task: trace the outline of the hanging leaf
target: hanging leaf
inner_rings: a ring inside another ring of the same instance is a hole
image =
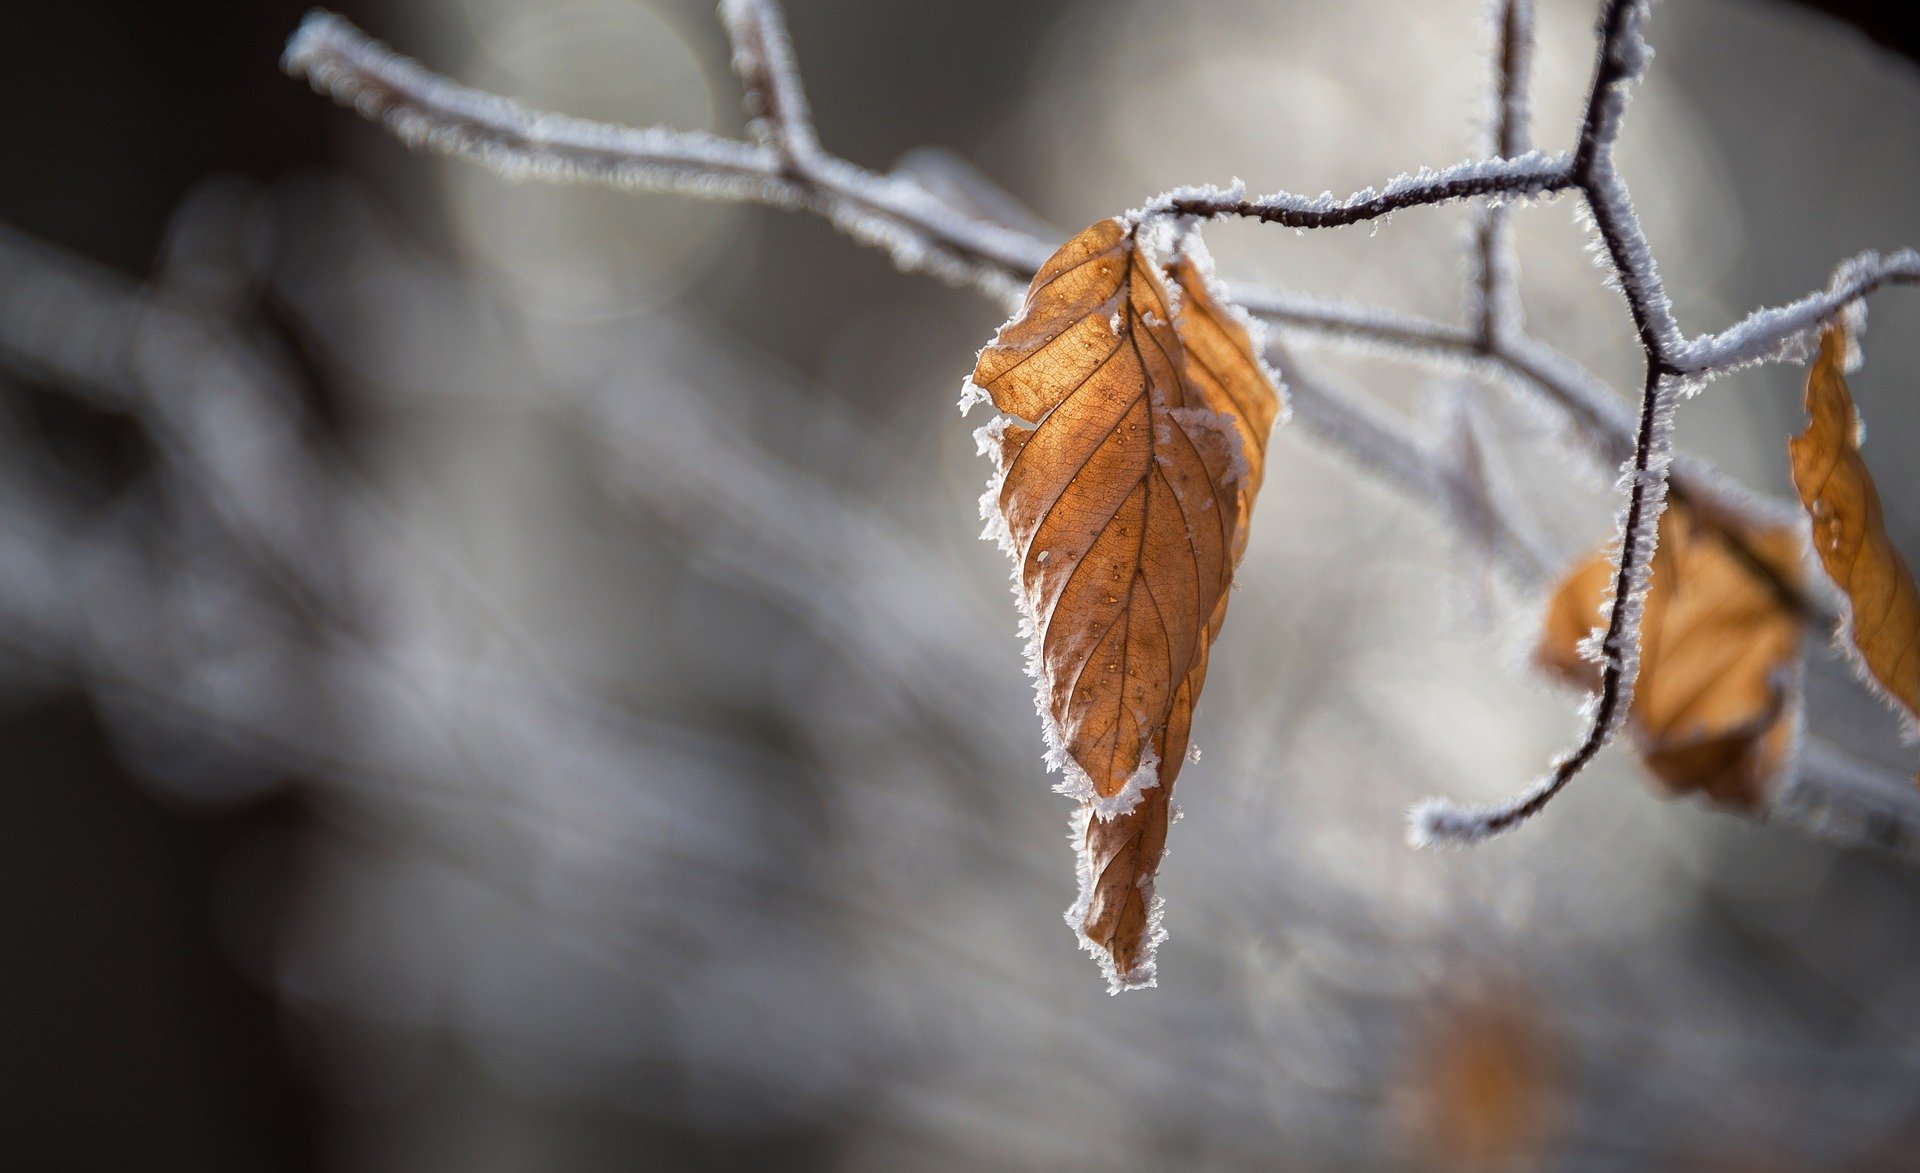
[[[1789,758],[1800,719],[1796,699],[1801,623],[1791,598],[1801,581],[1799,541],[1789,529],[1769,529],[1748,534],[1744,554],[1719,530],[1700,525],[1685,504],[1676,501],[1663,513],[1642,623],[1640,668],[1629,716],[1635,744],[1648,770],[1674,794],[1702,793],[1715,803],[1746,812],[1765,808]],[[1581,650],[1599,620],[1598,608],[1610,598],[1614,573],[1610,551],[1600,550],[1568,573],[1549,603],[1536,657],[1542,667],[1581,688],[1597,688],[1601,669]]]
[[[1104,219],[1069,241],[1036,274],[1023,307],[980,354],[968,388],[1006,414],[978,433],[997,470],[982,507],[990,529],[1012,558],[1051,767],[1066,775],[1059,788],[1084,804],[1074,830],[1082,892],[1067,917],[1118,988],[1151,984],[1159,915],[1153,884],[1173,813],[1170,801],[1213,639],[1219,630],[1279,399],[1243,321],[1209,290],[1197,241],[1173,262],[1170,287],[1132,223]]]
[[[1870,473],[1859,453],[1859,420],[1842,370],[1848,340],[1842,325],[1827,328],[1807,378],[1804,403],[1811,417],[1806,431],[1788,442],[1792,473],[1801,501],[1812,522],[1813,545],[1826,571],[1848,598],[1847,644],[1886,698],[1903,713],[1910,729],[1920,718],[1920,592],[1910,571],[1886,532],[1880,499]]]

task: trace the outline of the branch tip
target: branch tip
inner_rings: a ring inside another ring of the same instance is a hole
[[[1520,820],[1511,819],[1509,809],[1501,807],[1487,808],[1464,807],[1441,798],[1430,798],[1411,805],[1407,813],[1407,843],[1415,849],[1462,848],[1474,846],[1518,825]]]

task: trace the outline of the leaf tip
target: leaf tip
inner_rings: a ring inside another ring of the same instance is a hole
[[[1145,902],[1145,920],[1131,932],[1103,941],[1094,936],[1095,906],[1104,879],[1089,835],[1094,826],[1095,812],[1089,804],[1081,804],[1071,816],[1068,838],[1075,851],[1078,890],[1076,899],[1063,916],[1082,950],[1093,956],[1106,980],[1110,997],[1129,990],[1157,988],[1157,949],[1169,936],[1164,924],[1165,900],[1155,892],[1155,874],[1150,871],[1130,879]]]

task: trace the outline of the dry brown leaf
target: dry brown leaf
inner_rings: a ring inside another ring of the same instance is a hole
[[[1806,431],[1788,442],[1794,482],[1812,523],[1813,544],[1826,570],[1848,599],[1848,643],[1885,696],[1903,710],[1910,729],[1920,718],[1920,595],[1911,572],[1886,532],[1880,500],[1871,475],[1859,453],[1857,414],[1842,371],[1847,340],[1842,326],[1834,325],[1824,333],[1806,383],[1805,404],[1811,418]]]
[[[1747,546],[1766,566],[1759,569],[1719,531],[1699,524],[1685,504],[1675,501],[1663,513],[1642,624],[1641,663],[1628,722],[1638,750],[1650,771],[1674,794],[1701,792],[1718,804],[1745,811],[1764,808],[1792,752],[1800,714],[1793,697],[1798,673],[1801,620],[1782,587],[1796,591],[1801,581],[1799,541],[1789,529],[1769,529],[1747,534]],[[1536,657],[1544,668],[1581,687],[1597,687],[1601,670],[1579,650],[1598,622],[1598,606],[1610,597],[1614,571],[1609,551],[1592,554],[1565,577],[1549,604]]]
[[[1212,639],[1219,629],[1279,400],[1242,320],[1207,288],[1204,257],[1184,254],[1171,267],[1179,305],[1133,223],[1104,219],[1067,242],[1035,276],[1024,306],[980,354],[971,382],[1005,414],[979,433],[998,470],[982,509],[1012,559],[1051,766],[1067,775],[1060,788],[1084,803],[1074,834],[1081,865],[1081,896],[1067,917],[1102,963],[1116,988],[1150,984],[1159,929],[1153,885],[1172,812],[1169,795],[1181,765]]]

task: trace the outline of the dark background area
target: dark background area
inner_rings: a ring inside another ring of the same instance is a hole
[[[279,890],[231,892],[235,848],[264,841],[295,844],[313,816],[293,791],[215,811],[165,801],[127,772],[84,697],[70,692],[0,709],[0,753],[10,776],[0,798],[0,920],[8,929],[12,962],[0,972],[0,1101],[8,1105],[4,1163],[12,1169],[297,1170],[325,1165],[325,1103],[288,1012],[240,972],[216,910],[243,901],[247,922],[271,933],[280,904],[297,896],[298,858],[285,860]],[[0,221],[138,277],[149,271],[173,210],[198,181],[221,173],[264,179],[344,165],[349,149],[402,150],[278,71],[283,43],[311,5],[298,0],[156,5],[107,0],[71,3],[7,5],[0,38],[0,156],[11,161],[0,189]],[[891,59],[921,91],[945,92],[890,141],[845,141],[848,151],[886,159],[921,139],[955,142],[999,113],[960,63],[974,58],[1016,69],[1018,57],[992,54],[977,6],[928,7],[883,0],[792,4],[795,35],[840,53],[816,53],[815,102],[829,119],[837,106],[832,76],[877,42],[942,41],[948,73],[931,77],[905,53]],[[67,458],[113,482],[141,457],[118,422],[17,383],[34,421]],[[331,8],[405,48],[410,15],[404,4],[332,4]],[[765,1152],[685,1153],[687,1160],[754,1164]],[[894,81],[868,61],[851,101]],[[870,280],[892,280],[885,264],[839,246]],[[775,1138],[788,1162],[805,1150],[798,1137]],[[784,225],[803,234],[829,231],[805,221]]]
[[[167,808],[122,769],[85,701],[70,695],[7,708],[0,722],[0,758],[9,765],[0,796],[0,907],[11,958],[0,974],[0,1048],[8,1165],[23,1169],[301,1170],[320,1165],[321,1104],[309,1080],[290,1054],[268,993],[245,980],[219,945],[214,902],[232,847],[252,834],[302,819],[292,800],[275,799],[220,813]],[[10,161],[0,191],[0,219],[134,274],[145,273],[173,207],[198,178],[226,170],[267,177],[329,162],[331,110],[276,73],[277,50],[307,5],[250,1],[246,3],[165,5],[103,2],[7,5],[0,42],[0,154]],[[80,421],[76,443],[111,444],[102,421]]]
[[[295,798],[274,798],[218,813],[169,807],[125,774],[85,703],[69,697],[7,707],[0,716],[0,759],[9,767],[0,794],[0,923],[6,927],[10,958],[0,975],[0,1103],[7,1104],[6,1165],[34,1169],[304,1169],[320,1164],[323,1106],[269,995],[243,978],[221,947],[214,912],[224,866],[235,844],[266,832],[296,830],[307,816]],[[71,0],[61,4],[9,4],[0,38],[0,151],[8,170],[0,189],[0,219],[134,274],[145,271],[172,209],[196,180],[221,171],[266,178],[333,163],[347,135],[368,132],[276,70],[279,49],[307,6],[299,1],[161,5],[108,0]],[[934,6],[885,0],[792,5],[796,36],[811,46],[831,41],[831,28],[939,22]],[[1911,58],[1920,47],[1911,5],[1834,0],[1816,4]],[[892,146],[964,134],[960,122],[929,126],[902,126],[900,144],[844,142],[847,153],[879,160]],[[346,4],[345,14],[405,46],[405,13]],[[812,74],[825,122],[834,100],[831,57]],[[82,443],[110,443],[104,424],[74,423]],[[954,52],[954,96],[973,92]],[[271,892],[246,894],[272,921]]]

